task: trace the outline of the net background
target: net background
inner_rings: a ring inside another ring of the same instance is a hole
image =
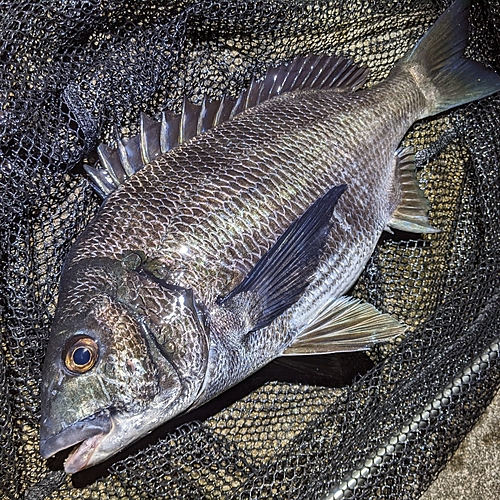
[[[0,392],[0,491],[5,498],[316,498],[337,486],[346,498],[418,498],[443,466],[490,401],[498,385],[499,231],[499,204],[500,95],[416,124],[404,140],[419,149],[420,181],[432,206],[431,220],[443,232],[420,239],[383,238],[353,293],[408,323],[411,332],[400,342],[372,351],[376,367],[350,385],[336,389],[272,381],[203,422],[189,422],[152,445],[114,464],[107,474],[98,480],[74,479],[48,467],[38,454],[39,383],[63,258],[73,241],[100,205],[81,167],[83,161],[94,162],[97,143],[112,141],[115,124],[124,136],[136,134],[140,110],[156,116],[164,108],[179,110],[184,95],[198,103],[203,96],[235,95],[271,64],[302,54],[327,52],[346,55],[371,69],[369,84],[381,80],[447,6],[443,1],[223,1],[180,2],[76,1],[0,2],[0,195],[1,309]],[[473,4],[468,55],[500,70],[500,6],[495,1]]]

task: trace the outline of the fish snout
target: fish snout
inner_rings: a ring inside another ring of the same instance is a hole
[[[41,423],[40,436],[40,450],[41,454],[44,458],[48,458],[63,450],[82,442],[100,435],[104,435],[110,432],[112,425],[110,415],[108,411],[103,411],[84,419],[76,422],[67,426],[61,431],[54,433],[54,427],[58,427],[52,421],[50,417],[44,418]]]

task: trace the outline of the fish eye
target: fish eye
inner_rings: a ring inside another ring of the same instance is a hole
[[[98,346],[95,340],[89,337],[75,337],[70,344],[66,351],[64,358],[64,362],[67,369],[73,373],[78,374],[83,374],[92,368],[98,360],[99,354]]]

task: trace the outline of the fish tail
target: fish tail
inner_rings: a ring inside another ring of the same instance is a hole
[[[464,53],[468,36],[468,20],[469,0],[456,0],[440,17],[414,48],[401,62],[404,68],[412,73],[428,103],[424,116],[430,116],[454,107],[474,101],[492,94],[500,90],[500,76],[479,63],[465,58]]]

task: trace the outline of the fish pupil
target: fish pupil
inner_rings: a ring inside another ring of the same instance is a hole
[[[89,349],[85,347],[79,347],[74,351],[73,356],[73,360],[76,365],[81,366],[88,364],[91,359],[91,353]]]

